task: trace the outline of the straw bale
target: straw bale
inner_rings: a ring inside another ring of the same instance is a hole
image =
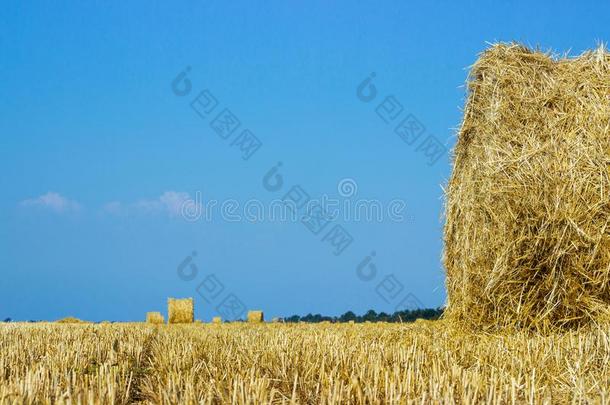
[[[509,328],[544,331],[576,327],[594,322],[608,315],[610,300],[610,56],[602,47],[575,58],[559,57],[525,48],[516,44],[497,44],[483,53],[470,72],[466,105],[453,156],[453,169],[446,191],[446,210],[443,259],[447,278],[448,305],[444,316],[460,325],[483,330]]]
[[[172,298],[168,298],[168,323],[172,324],[185,323],[194,323],[194,304],[192,298],[178,299]]]
[[[163,324],[165,321],[163,315],[159,312],[147,312],[146,317],[146,323],[157,324]]]
[[[259,323],[264,321],[264,316],[262,311],[258,310],[254,310],[252,311],[248,311],[247,319],[249,323]]]

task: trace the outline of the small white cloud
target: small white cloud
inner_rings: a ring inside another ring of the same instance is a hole
[[[164,206],[171,218],[172,217],[176,217],[182,215],[182,208],[186,200],[192,200],[189,194],[185,192],[180,192],[168,191],[164,193],[159,197],[160,203]]]
[[[183,207],[185,203],[193,201],[189,193],[172,191],[166,191],[157,198],[153,199],[143,199],[129,204],[125,204],[115,201],[107,203],[103,208],[104,212],[115,215],[119,215],[127,213],[134,214],[166,214],[170,217],[173,218],[182,216]]]
[[[50,210],[57,213],[67,213],[81,211],[81,206],[78,202],[69,199],[55,192],[47,192],[47,193],[38,197],[24,200],[19,204],[23,207],[41,208]]]

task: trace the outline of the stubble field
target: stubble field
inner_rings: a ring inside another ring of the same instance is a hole
[[[357,404],[374,403],[610,403],[610,326],[547,336],[525,334],[497,335],[469,334],[457,331],[441,322],[419,321],[413,324],[205,324],[151,326],[146,324],[0,324],[0,403],[97,403],[101,404],[156,403],[300,403],[319,404],[336,403]]]

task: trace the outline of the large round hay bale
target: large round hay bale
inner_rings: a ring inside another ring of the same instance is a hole
[[[610,56],[602,47],[575,58],[558,58],[513,44],[494,46],[482,54],[470,73],[468,98],[454,154],[453,172],[447,188],[444,263],[447,274],[448,304],[445,317],[476,329],[521,328],[544,330],[573,327],[593,322],[607,316],[610,306]]]

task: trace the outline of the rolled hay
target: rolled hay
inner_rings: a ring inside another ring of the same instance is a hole
[[[162,324],[166,321],[165,320],[163,316],[160,312],[147,312],[146,317],[146,323],[155,324]]]
[[[219,316],[215,316],[214,318],[213,316],[212,323],[215,324],[221,324],[222,322],[222,318]]]
[[[457,324],[476,329],[516,328],[543,331],[571,328],[594,322],[608,315],[610,300],[610,57],[603,47],[575,58],[558,58],[514,44],[493,46],[482,54],[471,70],[468,85],[469,92],[463,119],[454,151],[453,171],[446,190],[446,214],[443,261],[446,270],[448,299],[445,317]]]
[[[247,319],[249,323],[259,323],[264,321],[264,316],[262,311],[258,310],[254,310],[252,311],[248,311]]]
[[[168,298],[168,324],[193,323],[194,321],[194,304],[192,298],[178,299],[172,298]]]

